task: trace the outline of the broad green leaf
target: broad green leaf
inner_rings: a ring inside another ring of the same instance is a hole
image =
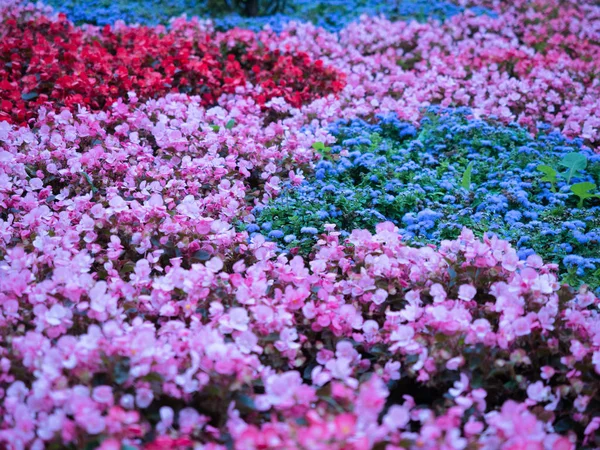
[[[225,128],[229,130],[230,130],[235,126],[236,122],[232,119],[231,119],[226,123]]]
[[[546,175],[541,179],[541,181],[556,182],[558,173],[555,169],[550,166],[546,165],[537,165],[537,170],[542,172]]]
[[[318,151],[322,151],[326,148],[325,147],[324,143],[320,142],[314,142],[312,146],[313,149]]]
[[[571,178],[577,171],[584,170],[587,166],[587,160],[586,156],[575,152],[571,152],[563,157],[563,159],[558,163],[562,166],[567,168],[567,171],[565,172],[567,180],[567,183],[570,183]]]
[[[595,197],[600,197],[600,195],[596,194],[592,194],[591,191],[595,190],[597,186],[593,183],[587,182],[583,182],[581,183],[577,183],[571,186],[571,191],[580,198],[578,205],[579,209],[583,207],[583,201],[588,198]]]
[[[463,175],[461,185],[464,189],[468,190],[470,189],[471,181],[471,175],[474,162],[472,160],[467,167]]]
[[[543,173],[544,173],[544,175],[541,179],[541,181],[546,182],[550,182],[552,186],[552,191],[555,192],[555,184],[557,181],[557,177],[558,173],[555,169],[550,166],[546,165],[538,165],[537,170]]]

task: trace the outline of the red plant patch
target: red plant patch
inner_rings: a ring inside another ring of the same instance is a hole
[[[53,18],[19,11],[0,23],[0,120],[23,124],[35,116],[38,108],[43,105],[56,110],[84,106],[100,111],[132,91],[142,100],[159,97],[171,91],[201,96],[205,106],[214,105],[221,94],[232,94],[249,83],[256,88],[244,90],[262,105],[276,97],[282,97],[295,108],[326,94],[339,92],[344,86],[344,78],[342,74],[301,52],[294,53],[271,50],[270,41],[278,38],[275,34],[261,33],[260,38],[255,34],[233,30],[223,33],[205,31],[191,22],[180,24],[172,29],[120,26],[112,28],[76,27],[62,15]],[[219,40],[230,45],[218,45]]]

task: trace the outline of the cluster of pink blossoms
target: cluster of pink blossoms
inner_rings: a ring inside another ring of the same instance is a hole
[[[469,230],[438,248],[406,246],[392,223],[381,223],[374,234],[356,229],[345,239],[330,225],[306,259],[279,251],[274,243],[236,231],[236,223],[251,220],[252,207],[279,194],[284,178],[299,183],[316,157],[310,145],[329,140],[326,124],[340,117],[367,116],[390,110],[415,121],[424,105],[471,105],[479,114],[492,114],[533,127],[541,119],[597,145],[599,119],[598,44],[600,8],[574,2],[537,1],[498,6],[498,18],[461,15],[444,23],[416,24],[366,18],[334,36],[309,25],[292,24],[280,36],[264,30],[263,40],[287,52],[303,51],[346,73],[348,85],[338,96],[331,95],[297,108],[276,97],[264,109],[245,93],[261,88],[249,85],[219,98],[219,106],[207,108],[200,97],[172,94],[141,102],[133,93],[102,111],[39,111],[30,128],[0,122],[0,446],[14,449],[97,448],[101,450],[162,449],[405,449],[564,450],[600,447],[600,299],[585,290],[575,292],[557,282],[554,266],[533,255],[523,262],[507,242],[495,239],[477,240]]]
[[[344,70],[347,74],[348,85],[337,99],[332,96],[314,102],[303,109],[299,116],[327,120],[343,117],[369,116],[378,112],[395,112],[403,119],[417,121],[425,105],[470,106],[476,115],[494,115],[507,122],[514,121],[535,130],[538,122],[549,123],[571,137],[581,137],[597,148],[600,137],[600,82],[598,78],[600,47],[597,42],[600,31],[600,9],[586,2],[549,0],[521,1],[500,3],[497,17],[460,14],[443,23],[391,22],[385,19],[366,17],[337,34],[328,34],[309,24],[294,24],[286,30],[282,48],[295,48]]]

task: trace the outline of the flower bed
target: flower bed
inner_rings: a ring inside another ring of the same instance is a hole
[[[4,36],[0,50],[0,88],[3,96],[0,105],[0,119],[23,124],[33,117],[40,106],[47,106],[54,109],[88,107],[95,111],[105,109],[118,99],[133,93],[142,100],[159,97],[173,91],[202,96],[204,106],[214,105],[221,94],[241,92],[252,86],[248,95],[261,105],[276,97],[283,99],[295,108],[322,95],[339,92],[344,84],[342,76],[319,61],[313,61],[303,52],[287,52],[268,48],[276,46],[276,36],[266,32],[259,35],[239,30],[223,33],[210,33],[190,22],[182,21],[174,23],[170,30],[124,26],[81,29],[73,26],[63,14],[51,19],[39,14],[8,10],[0,30],[0,35]]]
[[[589,2],[541,1],[464,3],[459,9],[482,5],[495,13],[478,17],[468,10],[443,22],[416,23],[365,17],[333,34],[309,24],[291,23],[280,31],[216,30],[209,21],[176,19],[169,27],[77,26],[42,6],[0,2],[0,85],[3,113],[0,119],[0,447],[11,449],[206,449],[382,449],[589,450],[600,448],[600,300],[595,293],[599,276],[588,265],[597,264],[598,173],[598,41],[600,8]]]
[[[541,132],[534,140],[521,126],[506,127],[493,122],[467,120],[468,112],[447,111],[424,118],[419,129],[394,117],[383,117],[374,125],[361,121],[335,124],[331,130],[337,141],[327,146],[321,142],[312,145],[324,155],[308,181],[295,188],[292,181],[286,183],[286,190],[272,202],[255,208],[258,223],[247,226],[248,231],[263,233],[291,249],[309,250],[326,224],[333,224],[346,233],[354,229],[374,229],[380,221],[390,220],[398,226],[403,237],[410,242],[439,244],[442,239],[455,239],[465,226],[481,234],[490,232],[510,241],[516,246],[522,259],[533,253],[539,254],[545,261],[559,263],[565,279],[577,288],[582,280],[594,289],[600,288],[600,189],[600,156],[582,147],[581,140],[571,141],[556,133]]]
[[[243,17],[234,9],[228,6],[234,3],[223,0],[175,0],[166,4],[160,0],[100,0],[92,2],[88,0],[51,0],[47,3],[63,12],[76,23],[91,23],[97,25],[111,25],[120,20],[130,23],[136,23],[147,25],[167,24],[172,17],[185,14],[189,17],[196,16],[210,16],[218,28],[225,29],[236,27],[258,30],[267,25],[280,31],[288,22],[295,20],[310,22],[330,30],[339,30],[362,15],[384,15],[392,20],[405,20],[410,19],[425,20],[431,18],[442,20],[464,11],[465,7],[446,1],[407,0],[400,2],[383,2],[376,0],[351,0],[347,1],[331,0],[316,2],[305,0],[294,0],[278,3],[286,6],[273,15],[261,15],[254,17]],[[470,9],[479,13],[493,14],[492,10],[475,6]],[[277,2],[260,2],[266,6]]]

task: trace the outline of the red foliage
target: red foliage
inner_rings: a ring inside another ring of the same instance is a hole
[[[158,436],[154,441],[150,443],[145,446],[145,450],[176,450],[185,449],[193,447],[194,442],[191,439],[183,437],[184,438],[171,438],[167,436]]]
[[[201,96],[206,106],[214,105],[220,95],[234,92],[249,83],[262,89],[250,89],[250,93],[261,106],[274,97],[282,97],[295,108],[323,95],[340,92],[344,85],[343,75],[317,61],[312,61],[307,54],[270,51],[270,40],[278,38],[275,34],[261,33],[260,37],[255,34],[233,30],[223,33],[207,32],[190,22],[180,24],[172,29],[118,26],[114,28],[76,27],[62,15],[52,18],[34,13],[18,12],[0,24],[0,119],[23,124],[36,115],[37,108],[43,105],[54,110],[65,108],[73,109],[80,105],[96,110],[104,109],[129,92],[135,92],[141,100],[159,97],[169,92],[179,92]],[[228,42],[219,46],[217,42]]]

